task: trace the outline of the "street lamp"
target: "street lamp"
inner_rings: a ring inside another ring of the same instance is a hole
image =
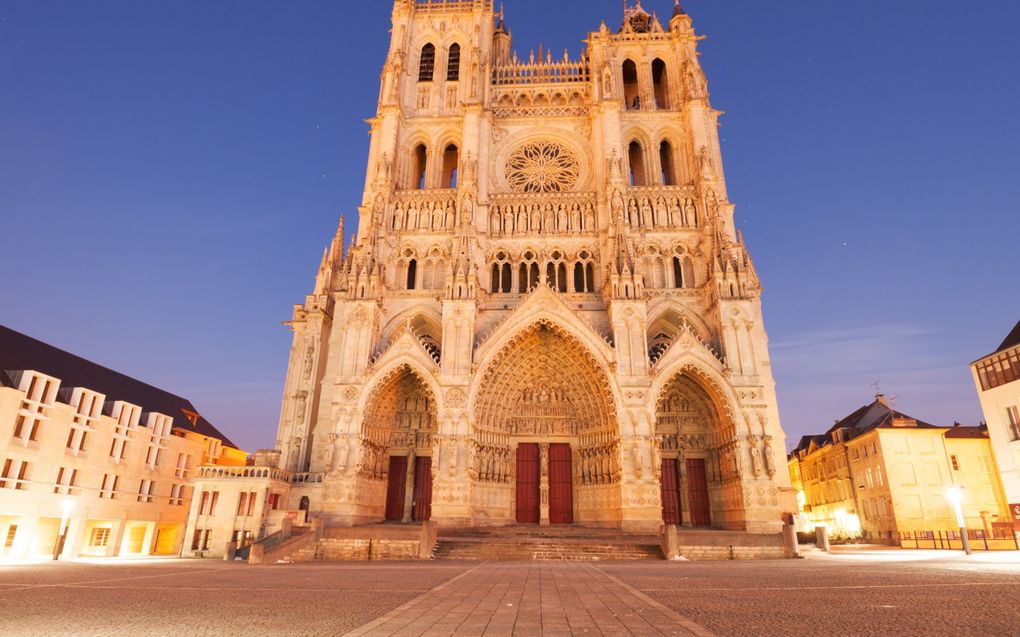
[[[69,518],[74,506],[74,501],[71,499],[66,499],[62,504],[62,516],[59,531],[55,543],[53,557],[54,561],[58,560],[63,550],[66,539],[68,523]]]
[[[947,491],[947,499],[953,504],[961,534],[963,549],[968,556],[972,554],[962,508],[962,504],[964,496],[963,490],[959,487],[954,486]]]

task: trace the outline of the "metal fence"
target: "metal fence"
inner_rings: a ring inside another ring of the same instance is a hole
[[[905,549],[948,550],[963,550],[963,544],[960,531],[914,531],[914,532],[900,532],[900,546]],[[1015,533],[1009,529],[993,529],[990,533],[983,530],[968,529],[967,532],[972,550],[988,551],[1009,550],[1020,550],[1020,544]]]

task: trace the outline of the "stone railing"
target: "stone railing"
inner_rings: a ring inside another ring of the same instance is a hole
[[[246,466],[242,467],[207,465],[198,468],[198,478],[221,479],[269,479],[296,484],[311,483],[321,483],[323,479],[323,473],[310,473],[306,472],[296,473],[273,467],[254,467]]]
[[[414,3],[416,12],[433,13],[452,13],[472,11],[477,8],[484,9],[492,9],[492,0],[414,0]]]
[[[516,56],[508,63],[495,66],[492,72],[492,84],[499,86],[525,84],[586,83],[591,79],[590,67],[587,58],[572,62],[566,53],[561,61],[554,61],[549,52],[544,60],[535,57],[533,53],[527,62],[519,60]]]

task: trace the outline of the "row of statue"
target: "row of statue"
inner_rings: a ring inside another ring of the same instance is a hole
[[[587,486],[613,484],[619,482],[621,473],[617,449],[617,445],[614,443],[600,447],[584,448],[578,450],[576,472],[580,485]]]
[[[574,202],[570,204],[560,203],[554,208],[552,203],[541,204],[533,203],[529,206],[525,204],[492,205],[490,213],[489,231],[491,235],[502,236],[547,234],[574,234],[586,232],[594,232],[596,228],[596,218],[593,204],[589,202],[584,203]]]
[[[452,199],[445,202],[440,201],[417,203],[409,202],[405,205],[399,202],[395,206],[391,216],[391,230],[398,230],[413,231],[417,230],[426,231],[452,231],[456,226],[456,207]]]
[[[659,197],[654,200],[647,198],[628,197],[625,202],[623,195],[618,190],[613,197],[612,204],[614,216],[633,228],[700,228],[704,222],[693,198]]]
[[[476,478],[480,482],[500,484],[511,484],[514,479],[514,473],[516,458],[514,451],[508,447],[496,447],[480,445],[475,445],[471,470]]]

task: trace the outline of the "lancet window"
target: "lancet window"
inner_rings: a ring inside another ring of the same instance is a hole
[[[421,53],[419,72],[419,82],[429,82],[433,81],[434,77],[436,54],[436,49],[434,45],[430,43],[424,46]]]
[[[628,59],[623,64],[622,70],[623,74],[625,107],[626,110],[640,110],[641,104],[639,82],[637,66],[633,61]]]
[[[635,140],[630,143],[628,149],[628,153],[630,176],[630,185],[634,187],[643,187],[648,185],[646,177],[644,150],[640,142]]]
[[[459,44],[454,43],[449,50],[448,56],[447,77],[447,81],[459,81],[460,77],[460,71],[461,49]]]
[[[662,141],[659,148],[661,173],[661,182],[663,186],[674,186],[678,184],[672,145],[667,141]]]
[[[427,147],[423,144],[419,144],[414,148],[412,159],[412,168],[410,189],[420,190],[424,190],[427,186],[428,152]]]
[[[652,70],[653,84],[656,103],[657,110],[666,110],[670,108],[669,89],[669,85],[667,69],[665,62],[657,57],[652,64]]]
[[[456,188],[458,180],[459,151],[457,145],[451,144],[445,148],[443,155],[443,170],[441,187],[448,189]]]

